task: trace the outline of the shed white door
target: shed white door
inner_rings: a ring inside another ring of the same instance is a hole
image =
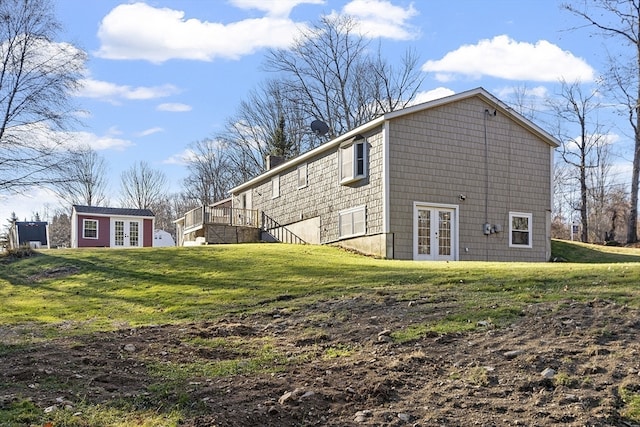
[[[414,260],[457,260],[457,254],[456,245],[457,243],[457,209],[453,207],[449,207],[425,205],[416,205],[414,209]]]
[[[141,222],[140,220],[121,219],[112,219],[111,246],[123,248],[130,247],[137,247],[141,246],[142,237]]]

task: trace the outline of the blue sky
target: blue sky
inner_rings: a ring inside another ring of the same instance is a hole
[[[88,58],[83,89],[74,97],[83,112],[84,127],[71,134],[73,140],[91,145],[108,162],[110,203],[116,207],[119,197],[120,173],[141,160],[165,172],[171,184],[171,191],[179,191],[186,170],[181,161],[189,144],[214,135],[250,91],[269,76],[261,67],[266,47],[286,48],[298,30],[326,14],[350,14],[359,22],[364,33],[382,47],[385,57],[391,62],[398,60],[407,48],[413,48],[419,55],[425,77],[418,100],[425,100],[481,86],[506,101],[515,88],[525,87],[540,99],[556,91],[558,80],[591,82],[603,71],[605,52],[600,38],[591,38],[588,29],[571,30],[584,24],[559,8],[560,1],[552,0],[253,0],[147,0],[143,1],[103,0],[53,0],[58,18],[63,26],[59,41],[71,42],[88,53]],[[23,196],[0,195],[0,218],[7,218],[14,210],[20,219],[60,207],[59,201],[41,189],[34,189]]]

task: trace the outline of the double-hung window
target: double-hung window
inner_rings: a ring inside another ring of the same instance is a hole
[[[358,207],[345,210],[339,212],[339,233],[341,238],[362,235],[366,234],[366,211],[365,206],[360,206]]]
[[[98,220],[84,219],[83,222],[83,231],[82,236],[86,239],[98,239]]]
[[[340,159],[340,184],[347,184],[363,178],[367,175],[367,147],[366,140],[361,138],[362,139],[355,139],[352,143],[342,146],[339,151]]]
[[[511,247],[532,248],[532,213],[509,212],[509,246]]]

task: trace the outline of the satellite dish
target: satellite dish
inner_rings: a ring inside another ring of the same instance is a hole
[[[323,136],[328,133],[329,129],[329,126],[324,122],[320,120],[314,120],[311,124],[311,130],[318,136]]]

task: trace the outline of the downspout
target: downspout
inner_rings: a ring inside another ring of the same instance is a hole
[[[485,180],[485,198],[484,202],[485,206],[485,221],[483,227],[483,232],[486,236],[485,245],[485,261],[489,261],[489,238],[491,230],[488,213],[489,197],[489,164],[488,141],[487,123],[488,117],[492,114],[489,109],[484,109],[484,156]],[[497,113],[494,109],[493,113],[494,117]]]

